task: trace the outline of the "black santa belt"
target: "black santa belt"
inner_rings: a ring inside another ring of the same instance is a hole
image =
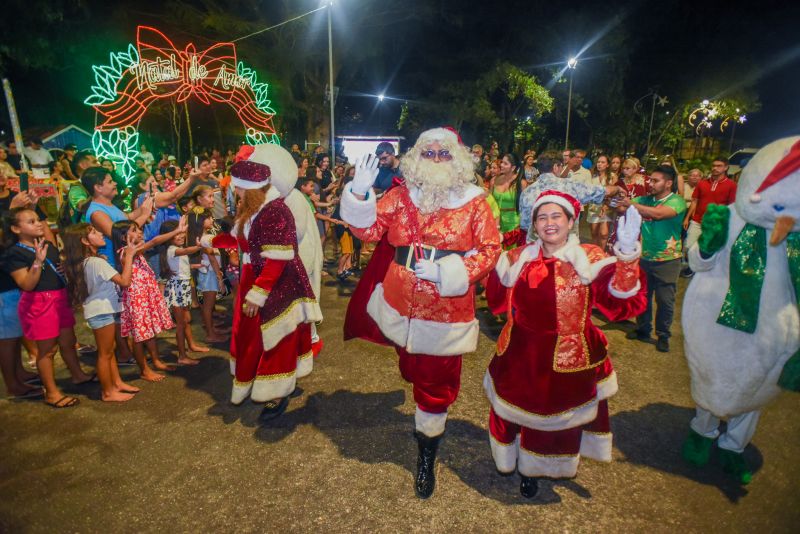
[[[418,252],[422,257],[419,259],[426,259],[431,261],[435,261],[451,255],[465,256],[465,251],[457,251],[443,250],[427,245],[422,245],[417,247]],[[409,246],[396,247],[394,261],[400,265],[405,267],[410,270],[414,270],[416,264],[417,258],[414,251],[414,247]]]

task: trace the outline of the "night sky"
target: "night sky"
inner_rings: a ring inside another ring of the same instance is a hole
[[[758,96],[763,109],[748,116],[748,123],[736,131],[739,142],[756,147],[778,137],[800,133],[800,3],[767,0],[755,3],[717,1],[581,2],[560,3],[537,1],[480,2],[469,0],[407,1],[393,5],[369,0],[337,0],[334,13],[334,47],[348,51],[338,76],[337,133],[393,133],[402,101],[425,102],[440,84],[477,77],[493,60],[504,59],[536,76],[543,85],[552,78],[553,69],[593,41],[580,55],[574,90],[591,101],[599,89],[613,86],[633,118],[633,102],[653,88],[675,103],[689,99],[722,97],[729,91],[750,90]],[[6,21],[16,20],[6,44],[0,48],[1,68],[13,84],[23,128],[72,122],[91,129],[94,115],[82,102],[92,78],[90,63],[106,61],[110,50],[120,50],[133,40],[137,23],[150,23],[170,33],[178,43],[191,39],[202,45],[243,35],[234,24],[226,36],[217,28],[181,24],[188,19],[177,6],[196,16],[243,13],[250,20],[263,20],[266,27],[319,6],[317,1],[117,2],[112,6],[96,1],[10,1]],[[285,27],[325,64],[327,41],[325,10]],[[269,66],[297,59],[271,57],[270,36],[265,34],[239,43],[239,52],[269,80]],[[38,24],[31,22],[49,7],[59,6],[64,19]],[[30,61],[41,49],[56,58],[58,67],[41,68]],[[280,83],[275,83],[273,95],[279,113],[284,107]],[[209,113],[198,105],[190,109],[200,125]],[[574,133],[580,142],[587,134],[577,122]],[[9,131],[4,101],[0,128]],[[555,87],[554,98],[563,99],[564,87]],[[381,93],[389,97],[379,105],[374,95]],[[223,124],[232,117],[221,114]]]

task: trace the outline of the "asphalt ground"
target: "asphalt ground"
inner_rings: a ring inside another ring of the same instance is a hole
[[[143,390],[132,401],[122,404],[100,402],[98,385],[72,387],[62,363],[57,375],[66,392],[77,394],[82,402],[75,408],[55,410],[38,401],[0,401],[0,529],[4,532],[385,532],[652,531],[797,532],[800,519],[797,494],[800,489],[800,395],[784,393],[764,410],[755,438],[745,453],[757,470],[752,484],[742,488],[725,477],[715,459],[704,470],[688,468],[679,453],[693,410],[678,314],[673,327],[672,353],[656,353],[654,345],[624,339],[632,323],[609,324],[597,317],[593,318],[607,334],[621,389],[610,401],[614,439],[613,463],[582,462],[575,480],[542,481],[539,497],[529,502],[518,494],[519,477],[502,478],[495,473],[487,435],[488,405],[480,384],[500,327],[483,309],[478,312],[483,328],[478,350],[464,358],[461,395],[451,410],[437,465],[437,490],[428,502],[415,498],[412,486],[417,447],[412,438],[414,406],[410,386],[400,379],[393,350],[359,341],[342,342],[341,328],[352,283],[339,284],[330,276],[323,278],[322,306],[326,318],[319,328],[326,347],[285,414],[265,427],[257,423],[261,407],[248,402],[238,408],[228,404],[231,384],[225,345],[216,346],[197,366],[177,368],[160,384],[137,380],[136,368],[123,368],[123,374]],[[161,353],[174,362],[174,334],[158,340]],[[80,319],[77,334],[82,342],[93,343],[92,334]],[[219,304],[230,313],[230,297]],[[193,321],[200,339],[199,315]],[[91,355],[83,360],[91,368]]]

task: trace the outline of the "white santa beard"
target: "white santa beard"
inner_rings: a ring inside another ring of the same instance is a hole
[[[454,172],[451,164],[443,162],[438,163],[428,160],[424,160],[417,163],[414,176],[408,179],[420,190],[419,201],[419,208],[422,213],[431,213],[447,205],[451,191],[457,195],[464,190],[465,185],[459,178],[458,174]]]

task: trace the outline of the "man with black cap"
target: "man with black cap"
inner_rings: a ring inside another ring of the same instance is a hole
[[[391,187],[394,176],[403,178],[399,168],[400,164],[399,160],[396,156],[396,152],[394,146],[389,142],[384,141],[378,144],[374,154],[378,157],[379,165],[379,172],[374,187],[379,193],[383,193]]]
[[[70,143],[65,146],[63,150],[64,152],[64,158],[60,162],[62,172],[66,180],[74,182],[80,179],[73,173],[72,164],[74,158],[77,151],[77,145]]]

